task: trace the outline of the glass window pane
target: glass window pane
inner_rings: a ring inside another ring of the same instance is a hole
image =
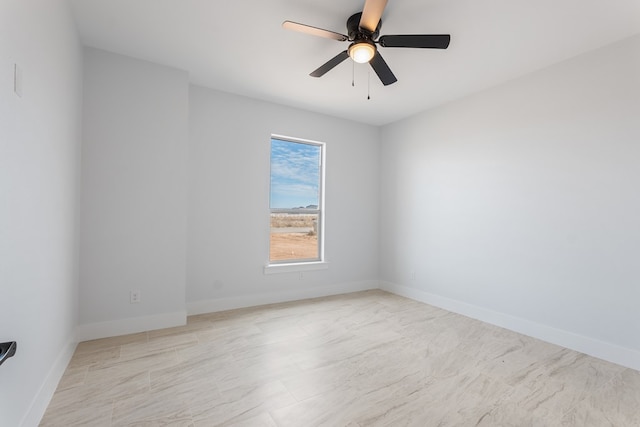
[[[318,226],[319,214],[312,214],[272,213],[271,217],[270,240],[270,261],[301,260],[316,260],[319,258],[318,231]]]
[[[318,209],[320,191],[320,172],[321,146],[273,139],[271,139],[271,176],[270,205],[271,209],[288,209],[301,208]]]

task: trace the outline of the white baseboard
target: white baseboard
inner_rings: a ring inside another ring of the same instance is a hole
[[[555,328],[517,317],[494,311],[452,299],[429,293],[421,290],[387,282],[380,282],[380,289],[472,318],[526,335],[620,365],[640,371],[640,351],[623,347],[571,332]]]
[[[326,286],[319,286],[311,288],[303,288],[295,290],[254,294],[244,296],[223,298],[189,302],[187,304],[187,311],[188,315],[194,315],[269,304],[321,297],[375,289],[379,289],[379,282],[375,280],[366,281],[352,282]]]
[[[69,339],[67,344],[63,348],[54,362],[41,386],[31,403],[29,409],[21,421],[20,426],[27,427],[38,426],[43,416],[68,365],[74,353],[77,343],[74,339]]]
[[[119,319],[111,321],[84,324],[77,326],[77,337],[78,341],[84,341],[103,338],[135,333],[178,326],[186,324],[186,311],[178,311],[180,312],[165,313],[156,315],[144,316],[132,318]]]

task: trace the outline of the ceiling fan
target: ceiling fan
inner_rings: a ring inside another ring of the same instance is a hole
[[[445,49],[449,46],[451,36],[447,34],[435,35],[384,35],[378,38],[382,22],[381,17],[386,6],[388,0],[366,0],[362,12],[352,15],[347,21],[347,35],[311,26],[290,21],[283,22],[283,28],[321,37],[332,39],[342,42],[347,41],[351,42],[348,48],[331,59],[309,75],[313,77],[320,77],[350,57],[357,63],[369,63],[385,86],[394,83],[398,80],[378,51],[376,44],[383,47],[420,48]]]

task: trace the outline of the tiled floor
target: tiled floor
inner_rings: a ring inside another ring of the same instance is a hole
[[[640,426],[640,373],[382,291],[367,292],[190,317],[187,326],[80,343],[42,422],[42,426],[320,426]]]

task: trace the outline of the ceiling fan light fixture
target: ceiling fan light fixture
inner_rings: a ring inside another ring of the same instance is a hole
[[[349,47],[348,52],[349,56],[357,63],[368,63],[374,56],[376,52],[375,44],[367,41],[360,41],[355,43],[354,43]]]

